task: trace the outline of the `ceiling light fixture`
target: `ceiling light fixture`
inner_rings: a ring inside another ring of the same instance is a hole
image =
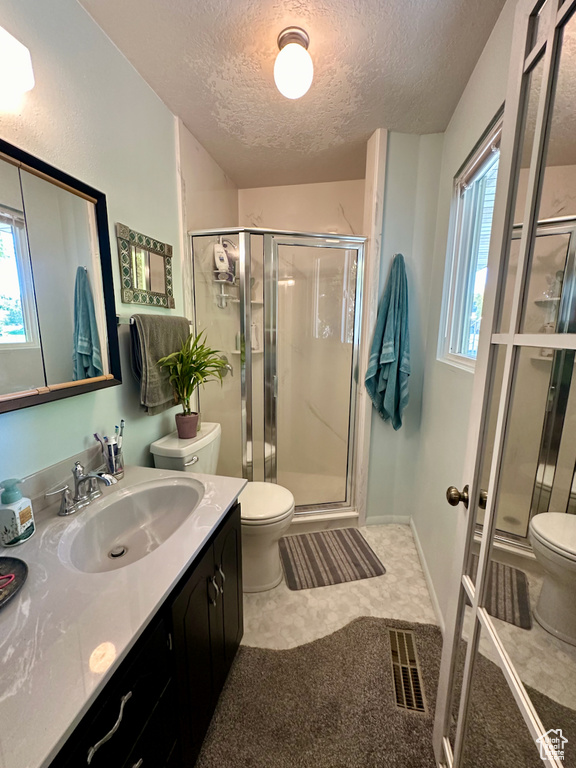
[[[286,98],[297,99],[303,96],[309,89],[313,79],[314,69],[312,60],[307,50],[309,43],[309,37],[305,30],[298,27],[287,27],[278,36],[278,44],[279,50],[274,67],[274,77],[277,88]]]
[[[34,87],[34,77],[31,59],[29,50],[6,30],[0,27],[0,72],[2,72],[2,81],[0,85],[0,99],[4,100],[17,98]]]

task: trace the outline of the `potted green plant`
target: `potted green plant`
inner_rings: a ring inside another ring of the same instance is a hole
[[[220,353],[205,344],[205,331],[195,336],[192,332],[184,342],[179,350],[158,360],[158,365],[168,371],[169,379],[174,391],[175,402],[182,405],[183,412],[176,414],[176,423],[179,439],[189,439],[195,437],[197,433],[199,414],[191,410],[191,399],[196,388],[212,379],[218,379],[222,381],[223,372],[226,362],[219,357]]]

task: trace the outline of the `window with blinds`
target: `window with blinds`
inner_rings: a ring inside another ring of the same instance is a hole
[[[498,171],[501,124],[501,119],[483,139],[454,181],[454,192],[445,284],[443,313],[439,347],[439,359],[472,369],[476,360],[487,271],[489,248]]]

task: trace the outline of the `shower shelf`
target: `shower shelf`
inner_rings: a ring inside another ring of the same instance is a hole
[[[546,307],[554,304],[560,302],[560,297],[551,297],[549,298],[539,299],[534,301],[535,305],[542,307]]]

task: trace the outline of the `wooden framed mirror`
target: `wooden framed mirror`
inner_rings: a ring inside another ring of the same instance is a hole
[[[0,413],[14,410],[120,384],[121,377],[106,199],[104,194],[12,145],[0,139]]]

